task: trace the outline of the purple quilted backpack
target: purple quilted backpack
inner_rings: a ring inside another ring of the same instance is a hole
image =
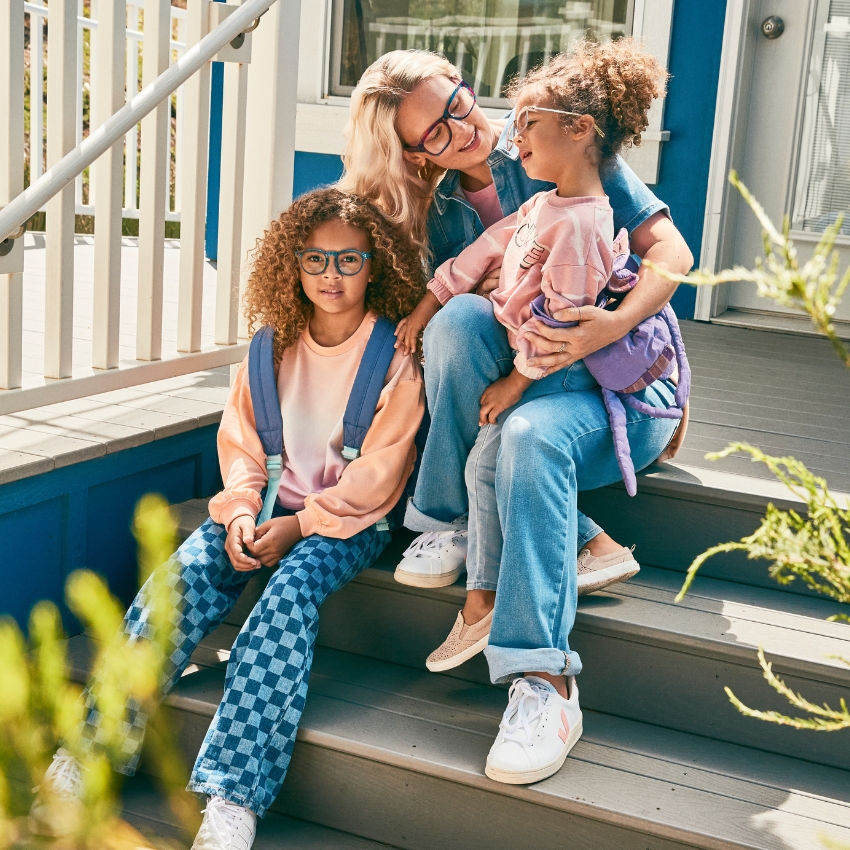
[[[636,481],[627,434],[625,404],[642,413],[659,418],[681,419],[690,392],[691,374],[677,318],[668,303],[662,311],[646,319],[621,339],[585,357],[583,362],[600,386],[612,429],[617,460],[629,495],[636,495]],[[597,300],[596,307],[614,310],[637,281],[636,266],[630,256],[627,232],[623,228],[614,241],[614,261],[611,278]],[[675,373],[678,365],[678,380],[674,404],[668,408],[655,408],[634,397],[635,393],[645,389],[658,380],[665,380]],[[559,323],[545,312],[545,296],[540,295],[532,303],[532,312],[537,319],[551,327],[570,327],[578,323]]]

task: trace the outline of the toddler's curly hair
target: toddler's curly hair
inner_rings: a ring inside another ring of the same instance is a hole
[[[299,198],[269,226],[257,243],[245,295],[245,306],[250,334],[267,324],[274,328],[274,362],[279,363],[285,349],[296,342],[313,313],[313,305],[304,293],[300,280],[300,264],[296,252],[302,250],[309,236],[318,226],[335,219],[354,226],[366,235],[370,243],[372,280],[366,290],[366,308],[395,322],[411,313],[425,293],[425,276],[419,253],[410,240],[384,217],[376,207],[361,197],[331,187],[314,191]]]
[[[645,51],[635,39],[629,37],[602,44],[585,40],[577,42],[568,52],[554,57],[548,64],[534,68],[524,77],[513,80],[508,89],[508,97],[515,102],[531,88],[540,92],[552,107],[592,116],[605,138],[593,134],[599,161],[609,159],[625,147],[640,145],[641,134],[648,126],[647,115],[653,100],[663,95],[669,75],[655,57]],[[565,129],[572,129],[577,118],[561,114],[560,119]]]

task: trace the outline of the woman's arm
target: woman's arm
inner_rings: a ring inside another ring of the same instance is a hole
[[[594,307],[584,307],[580,309],[570,308],[556,312],[553,317],[562,322],[581,321],[573,328],[549,328],[537,322],[537,333],[527,333],[528,340],[537,350],[548,353],[538,355],[528,361],[529,365],[546,368],[551,372],[569,365],[621,338],[645,319],[661,310],[668,303],[678,285],[642,265],[638,274],[638,282],[615,311],[607,311]],[[675,274],[686,274],[693,265],[693,257],[684,239],[665,213],[659,211],[633,231],[630,237],[632,251],[657,266]]]

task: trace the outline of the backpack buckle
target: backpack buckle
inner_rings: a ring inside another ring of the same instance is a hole
[[[361,453],[360,449],[347,446],[343,446],[341,453],[344,459],[351,461],[358,458]]]

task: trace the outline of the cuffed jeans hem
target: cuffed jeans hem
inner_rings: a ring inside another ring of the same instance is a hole
[[[497,584],[492,582],[483,582],[477,581],[475,582],[468,582],[466,586],[467,591],[478,590],[497,591]]]
[[[578,535],[578,552],[591,540],[603,532],[603,529],[597,525],[591,531]]]
[[[485,648],[484,653],[489,665],[491,682],[495,684],[510,683],[514,678],[528,672],[543,672],[553,675],[576,675],[581,672],[582,664],[579,655],[574,652],[567,652],[553,648],[537,649],[517,649],[497,646],[490,644]]]
[[[116,772],[128,777],[133,777],[136,772],[136,768],[128,765],[112,765],[112,769]]]
[[[408,529],[419,532],[434,532],[455,531],[459,528],[450,522],[446,522],[434,519],[418,510],[411,499],[407,504],[405,512],[404,525]]]
[[[205,795],[209,797],[219,797],[224,799],[231,803],[242,806],[252,811],[260,818],[264,817],[267,807],[260,805],[253,801],[249,800],[244,796],[219,787],[213,784],[200,783],[192,781],[187,785],[187,790],[198,795]]]

